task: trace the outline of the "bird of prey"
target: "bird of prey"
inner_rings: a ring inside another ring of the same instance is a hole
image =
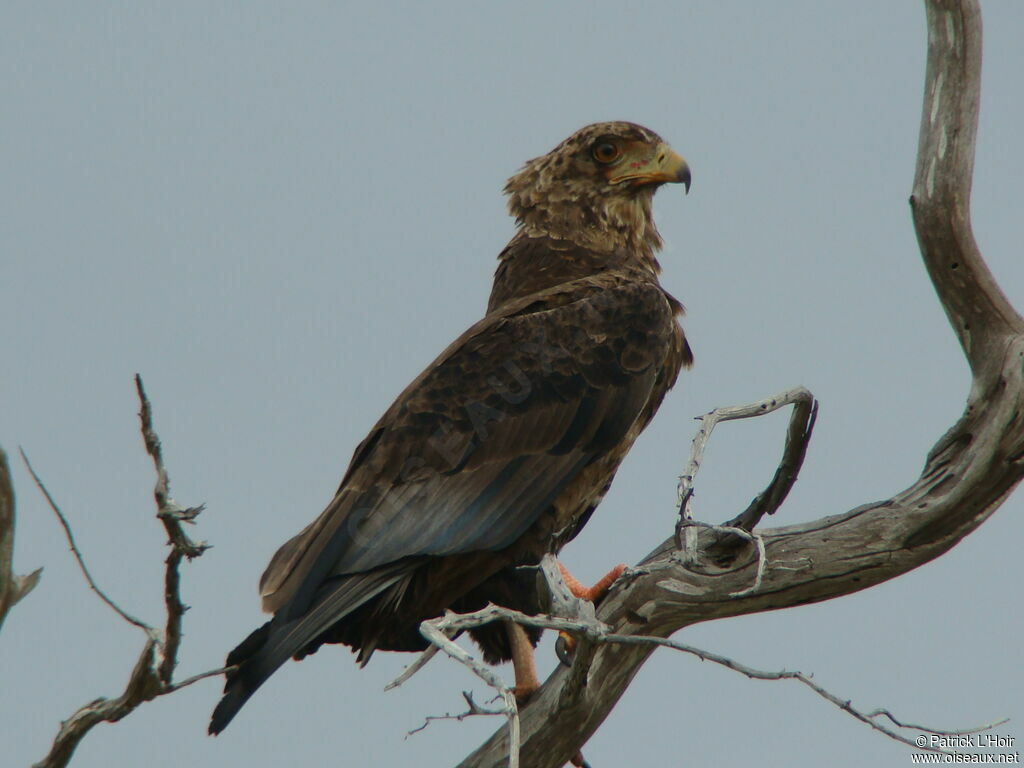
[[[533,613],[540,609],[535,574],[523,569],[558,551],[580,531],[607,490],[620,463],[692,356],[678,319],[683,306],[660,286],[656,253],[662,243],[652,218],[652,194],[663,183],[691,183],[688,165],[654,132],[630,122],[603,122],[581,128],[545,155],[529,161],[504,187],[518,231],[500,254],[486,315],[446,348],[398,397],[356,449],[338,489],[322,514],[276,552],[260,581],[263,608],[274,616],[229,653],[225,693],[212,715],[209,732],[220,733],[259,686],[289,658],[302,659],[327,642],[350,645],[364,664],[375,650],[416,651],[427,647],[418,625],[449,610],[472,611],[491,603]],[[490,663],[514,660],[518,695],[525,700],[538,686],[531,655],[541,632],[501,621],[470,631]]]

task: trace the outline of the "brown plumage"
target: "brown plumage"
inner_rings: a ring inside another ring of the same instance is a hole
[[[303,658],[325,642],[351,645],[364,664],[374,650],[421,650],[427,645],[417,630],[420,622],[451,609],[474,610],[490,602],[536,612],[535,576],[515,567],[537,563],[546,552],[556,552],[579,531],[605,493],[620,462],[692,356],[677,319],[682,306],[660,287],[655,254],[662,243],[650,215],[653,193],[662,182],[690,182],[686,164],[655,133],[632,123],[612,122],[583,127],[545,156],[530,161],[505,186],[519,229],[500,257],[486,316],[458,338],[406,388],[359,445],[336,494],[321,515],[277,552],[260,581],[264,608],[274,617],[231,652],[225,694],[214,712],[209,731],[220,732],[259,685],[290,657]],[[472,632],[489,662],[510,658],[509,637],[500,626],[491,625]]]

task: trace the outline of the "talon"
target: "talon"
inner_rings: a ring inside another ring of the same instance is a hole
[[[577,644],[576,638],[564,631],[560,631],[556,642],[555,649],[557,657],[562,664],[567,667],[571,667],[572,665]]]

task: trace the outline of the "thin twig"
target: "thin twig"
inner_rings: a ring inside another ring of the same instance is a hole
[[[155,628],[124,610],[101,589],[94,579],[76,543],[72,529],[67,519],[41,479],[32,466],[24,450],[18,447],[23,461],[38,488],[43,495],[51,509],[56,515],[63,529],[71,551],[82,573],[93,592],[125,621],[143,630],[155,639],[159,639]]]
[[[915,748],[935,752],[947,752],[951,750],[931,745],[922,746],[917,742],[875,721],[884,715],[899,727],[931,734],[952,735],[971,733],[989,730],[1008,721],[1004,719],[976,728],[957,730],[943,730],[899,721],[883,708],[865,712],[814,682],[811,676],[797,671],[765,671],[754,668],[717,653],[662,637],[611,633],[609,626],[595,619],[579,619],[571,620],[545,615],[529,616],[510,609],[490,605],[478,611],[465,614],[447,613],[444,617],[422,623],[421,631],[431,642],[471,670],[503,695],[510,690],[493,672],[448,638],[451,634],[502,619],[529,626],[568,631],[586,638],[593,644],[650,645],[671,648],[723,666],[753,679],[766,680],[796,680],[843,711],[890,738]],[[463,719],[457,717],[445,716],[428,719]]]
[[[461,614],[449,612],[443,617],[423,622],[443,632],[448,636],[496,621],[507,620],[526,626],[576,633],[590,638],[609,632],[611,627],[596,620],[575,620],[556,617],[544,614],[532,615],[490,604],[484,608],[474,612]],[[390,690],[399,686],[408,680],[425,665],[424,656],[428,659],[437,653],[438,648],[428,648],[415,662],[404,670],[401,675],[386,686],[384,690]]]
[[[972,728],[953,730],[940,730],[917,724],[899,721],[888,709],[880,708],[866,714],[868,718],[886,717],[898,727],[938,735],[967,735],[991,730],[1010,721],[1005,717],[993,722]]]
[[[594,619],[568,619],[544,615],[531,616],[520,612],[489,604],[485,609],[466,614],[447,613],[443,617],[422,622],[420,626],[420,632],[434,648],[441,650],[470,669],[473,673],[498,692],[505,702],[501,711],[508,718],[510,752],[508,764],[510,768],[518,768],[519,762],[520,725],[517,703],[511,690],[493,670],[473,657],[450,638],[461,631],[500,620],[513,621],[522,625],[549,629],[570,631],[585,638],[592,638],[608,632],[610,627]],[[437,651],[427,650],[418,660],[387,686],[386,691],[402,684],[425,665],[426,661]],[[550,578],[558,582],[562,577],[551,574]]]
[[[1008,721],[1003,719],[983,727],[966,731],[947,731],[915,725],[905,725],[889,715],[887,710],[876,710],[870,713],[866,713],[852,705],[851,700],[844,700],[814,682],[811,677],[800,672],[781,671],[773,672],[755,669],[724,656],[672,640],[658,637],[609,634],[601,637],[601,642],[631,645],[655,645],[669,648],[696,656],[702,660],[719,664],[753,679],[768,680],[779,680],[788,679],[797,680],[840,709],[889,737],[917,749],[947,753],[951,751],[940,747],[924,746],[876,722],[874,718],[884,714],[900,727],[914,729],[930,733],[947,735],[991,729]]]
[[[191,685],[204,679],[220,676],[236,669],[236,666],[226,666],[194,675],[178,682],[167,685],[162,689],[158,695],[166,695]]]
[[[384,690],[388,691],[398,687],[409,679],[427,664],[437,653],[439,649],[435,646],[431,645],[410,665],[404,670],[400,676],[389,683],[385,686]]]
[[[451,720],[455,720],[460,722],[472,716],[493,716],[498,715],[502,716],[506,715],[505,709],[489,709],[481,706],[475,702],[470,691],[463,691],[462,696],[466,700],[468,707],[467,711],[455,715],[448,713],[444,715],[430,715],[426,716],[423,724],[407,732],[405,738],[412,736],[426,729],[432,721]],[[436,650],[437,646],[430,646]]]
[[[817,419],[819,405],[817,400],[807,391],[805,395],[801,394],[797,399],[790,417],[782,458],[774,476],[769,484],[751,503],[745,510],[724,525],[752,531],[765,515],[773,515],[784,502],[797,479],[805,458]]]
[[[509,768],[519,768],[520,725],[517,702],[512,691],[493,670],[477,660],[448,637],[447,633],[451,629],[446,624],[448,617],[454,614],[449,614],[443,618],[425,621],[420,624],[420,631],[427,640],[464,665],[491,687],[497,690],[504,702],[503,711],[508,719],[509,737]]]
[[[797,387],[751,404],[717,408],[700,418],[701,424],[692,442],[689,460],[680,477],[677,488],[677,505],[679,512],[679,521],[676,527],[677,548],[691,561],[696,557],[697,531],[686,525],[686,521],[693,519],[692,502],[694,491],[694,480],[700,468],[705,448],[715,426],[720,422],[762,416],[789,405],[796,405],[787,432],[787,438],[783,459],[770,484],[737,520],[745,523],[734,525],[750,531],[763,514],[772,514],[783,501],[794,483],[803,460],[816,417],[817,406],[812,394],[805,387]]]
[[[158,511],[157,516],[162,521],[174,549],[191,559],[200,555],[209,547],[205,542],[192,542],[180,525],[181,521],[193,522],[204,506],[185,508],[176,503],[169,493],[169,476],[163,459],[161,442],[153,427],[151,404],[146,394],[141,376],[136,373],[135,382],[140,405],[139,415],[142,435],[147,452],[152,457],[157,474],[157,479],[153,491]]]
[[[135,382],[140,405],[140,427],[146,449],[153,460],[157,476],[153,494],[157,507],[157,516],[161,521],[168,535],[171,551],[165,560],[164,591],[166,619],[159,675],[164,684],[169,685],[172,679],[182,636],[182,619],[189,607],[180,599],[180,576],[179,569],[182,558],[186,557],[190,560],[202,554],[209,546],[204,542],[193,543],[182,528],[181,521],[192,523],[205,506],[183,508],[170,497],[169,478],[163,458],[161,442],[153,426],[151,404],[146,394],[141,376],[136,373]]]
[[[136,385],[142,405],[140,415],[144,442],[155,463],[158,477],[154,494],[158,508],[157,515],[168,533],[171,550],[165,562],[164,599],[167,616],[163,633],[125,612],[104,593],[95,582],[77,546],[69,523],[22,451],[22,457],[35,482],[60,521],[78,565],[92,590],[125,620],[147,632],[147,640],[123,693],[115,699],[99,698],[80,708],[62,724],[48,754],[35,768],[62,768],[67,765],[79,743],[94,726],[101,722],[117,722],[144,702],[169,694],[207,678],[221,675],[231,668],[221,668],[201,673],[177,682],[172,681],[182,634],[182,617],[187,608],[181,600],[179,567],[183,557],[197,557],[208,547],[205,543],[192,543],[181,528],[181,522],[190,522],[202,511],[202,507],[181,508],[171,498],[159,440],[152,424],[152,409],[143,389],[141,377],[136,376]]]

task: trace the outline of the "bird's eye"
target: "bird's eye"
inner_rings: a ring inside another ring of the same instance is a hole
[[[621,151],[618,145],[610,141],[601,141],[594,146],[592,150],[592,155],[594,159],[603,164],[607,164],[616,160],[620,156]]]

